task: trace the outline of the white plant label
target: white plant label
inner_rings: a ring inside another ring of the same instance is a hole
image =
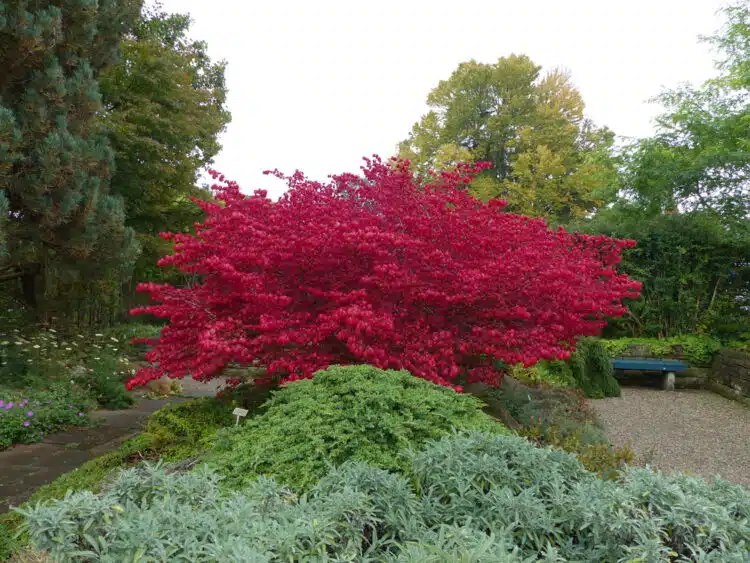
[[[232,414],[236,416],[236,425],[239,425],[240,418],[243,417],[247,416],[247,415],[249,411],[246,409],[239,408],[235,408],[232,413]]]

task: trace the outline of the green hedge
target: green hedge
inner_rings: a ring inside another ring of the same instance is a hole
[[[714,355],[723,347],[721,342],[708,336],[694,335],[688,335],[663,339],[651,338],[623,338],[612,340],[601,340],[602,344],[612,358],[620,357],[627,352],[631,345],[639,345],[647,347],[650,354],[655,357],[674,358],[678,355],[674,347],[682,347],[682,357],[691,364],[698,365],[710,365]]]

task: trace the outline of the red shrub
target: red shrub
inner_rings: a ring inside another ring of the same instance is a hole
[[[501,202],[480,203],[462,188],[481,167],[462,166],[457,173],[441,174],[429,185],[421,185],[402,160],[383,163],[377,158],[363,166],[364,177],[344,173],[325,184],[306,180],[300,172],[286,179],[290,188],[278,202],[271,202],[263,191],[242,196],[237,185],[214,173],[223,185],[215,185],[221,204],[199,202],[208,215],[195,235],[163,234],[175,242],[175,252],[159,262],[200,277],[193,287],[141,284],[157,304],[135,310],[171,320],[148,357],[154,367],[142,369],[128,384],[132,388],[164,375],[208,381],[231,362],[266,366],[269,375],[289,379],[304,378],[331,364],[367,363],[382,368],[406,369],[417,376],[451,387],[460,380],[499,383],[501,375],[492,368],[492,359],[531,365],[542,359],[567,358],[577,336],[598,334],[606,316],[623,315],[622,298],[636,296],[640,285],[615,271],[621,249],[634,243],[549,230],[544,221],[506,213]]]

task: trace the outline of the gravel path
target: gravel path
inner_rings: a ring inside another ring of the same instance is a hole
[[[684,390],[669,392],[653,389],[628,387],[622,388],[622,397],[591,401],[605,427],[613,444],[620,446],[630,443],[639,460],[659,469],[709,477],[719,475],[730,481],[750,487],[750,408],[708,391]]]

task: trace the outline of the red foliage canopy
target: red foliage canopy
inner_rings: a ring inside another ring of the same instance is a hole
[[[504,202],[481,203],[467,193],[465,186],[484,165],[459,167],[456,173],[442,173],[426,185],[413,178],[405,161],[382,162],[378,157],[362,166],[363,176],[344,174],[325,184],[307,180],[298,172],[290,177],[272,173],[288,182],[289,189],[278,202],[271,201],[263,190],[243,196],[237,185],[214,172],[219,203],[198,202],[206,212],[206,221],[196,226],[196,234],[162,234],[176,243],[174,253],[159,262],[199,276],[200,282],[185,288],[147,283],[140,286],[157,304],[134,310],[133,314],[151,314],[171,321],[147,357],[153,366],[141,370],[128,384],[131,389],[164,375],[208,381],[231,363],[266,366],[268,375],[288,380],[308,377],[327,365],[366,363],[382,368],[406,369],[416,376],[454,388],[464,373],[466,381],[498,383],[502,375],[494,369],[492,359],[531,365],[542,359],[568,358],[578,336],[597,334],[605,324],[604,317],[623,315],[622,299],[637,296],[640,284],[615,271],[621,249],[634,242],[550,230],[543,221],[503,212]]]

